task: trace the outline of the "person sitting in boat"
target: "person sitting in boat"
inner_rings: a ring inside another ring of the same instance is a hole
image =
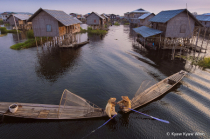
[[[131,108],[131,100],[127,97],[129,96],[122,96],[122,100],[116,103],[119,104],[120,108],[123,112],[125,112],[129,111],[129,108]]]
[[[111,115],[116,115],[117,114],[115,110],[116,101],[115,103],[116,99],[117,98],[110,98],[108,101],[108,102],[105,109],[106,114],[112,119]]]

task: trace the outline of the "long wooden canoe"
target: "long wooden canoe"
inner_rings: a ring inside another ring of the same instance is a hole
[[[7,116],[18,117],[22,118],[43,119],[55,119],[53,120],[60,119],[73,119],[90,118],[107,116],[103,109],[91,103],[83,98],[72,93],[65,89],[61,98],[60,105],[42,104],[22,103],[14,103],[18,105],[18,109],[15,113],[11,113],[9,110],[9,106],[15,102],[0,102],[0,114],[3,114]]]
[[[165,93],[173,87],[179,82],[180,82],[182,78],[186,75],[187,75],[187,72],[182,70],[181,71],[172,75],[161,81],[156,84],[155,84],[147,89],[143,92],[142,92],[137,96],[134,97],[131,101],[131,108],[134,109],[135,109],[146,104],[159,97]],[[127,112],[129,112],[128,110]]]

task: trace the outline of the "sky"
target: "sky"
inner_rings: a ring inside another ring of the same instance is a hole
[[[37,11],[40,7],[46,9],[57,10],[61,10],[67,13],[67,14],[72,13],[77,13],[85,15],[83,14],[91,13],[92,11],[96,12],[100,14],[104,13],[109,14],[113,13],[115,14],[124,15],[124,13],[129,12],[130,12],[137,9],[142,8],[145,10],[156,14],[160,12],[160,11],[167,10],[182,9],[186,8],[186,3],[187,5],[187,9],[191,12],[197,12],[198,14],[209,13],[210,13],[210,0],[0,0],[0,13],[7,11],[18,12],[28,12],[33,13]]]

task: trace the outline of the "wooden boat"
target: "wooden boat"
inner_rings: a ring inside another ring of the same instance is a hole
[[[174,74],[167,78],[161,81],[156,84],[155,84],[150,87],[145,89],[145,90],[141,88],[145,88],[149,83],[150,82],[142,83],[140,87],[136,93],[134,97],[131,101],[131,109],[135,109],[146,104],[159,97],[165,93],[169,90],[179,82],[180,82],[182,78],[186,75],[187,75],[187,72],[182,70],[183,71],[177,72],[179,73]],[[128,110],[127,112],[129,112]]]
[[[73,119],[90,118],[107,116],[103,109],[79,96],[76,95],[67,90],[64,90],[60,101],[60,105],[41,104],[21,103],[16,103],[18,106],[17,112],[13,113],[9,111],[9,106],[14,103],[13,103],[9,102],[0,102],[0,113],[4,114],[5,116],[18,117],[22,118],[43,119],[55,119],[53,120],[60,119]]]

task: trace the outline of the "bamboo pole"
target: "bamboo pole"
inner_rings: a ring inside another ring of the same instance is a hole
[[[19,41],[19,36],[17,27],[16,22],[13,14],[13,17],[16,29],[18,38],[18,43]]]
[[[41,36],[41,44],[43,48],[42,38]]]
[[[204,38],[205,40],[206,30],[208,29],[205,28],[204,36],[202,42],[200,52],[201,52],[203,44]]]
[[[209,43],[210,38],[210,34],[209,33],[209,37],[206,47],[205,52],[206,54],[207,47]]]

